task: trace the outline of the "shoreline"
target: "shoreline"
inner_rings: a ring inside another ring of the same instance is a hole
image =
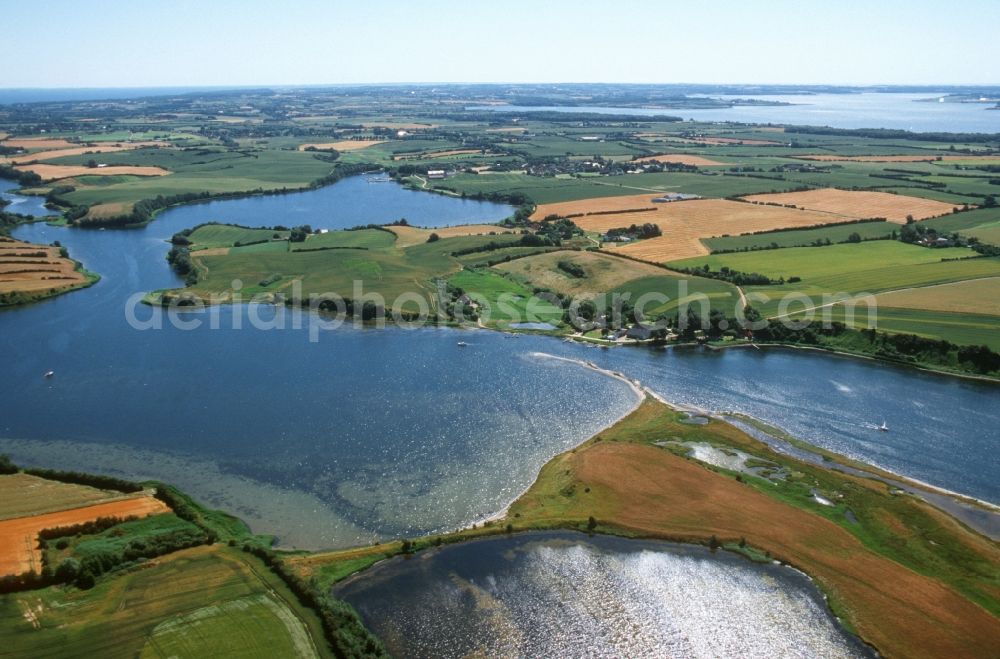
[[[778,442],[815,456],[818,465],[827,468],[825,456],[836,466],[854,472],[861,477],[874,479],[918,497],[924,502],[992,540],[1000,540],[1000,530],[993,531],[957,511],[947,509],[939,503],[928,499],[925,495],[946,498],[952,505],[972,508],[996,519],[1000,528],[1000,505],[897,473],[892,470],[839,454],[795,437],[795,443],[770,433],[763,429],[748,423],[753,428]],[[619,372],[601,368],[588,361],[536,352],[532,355],[576,364],[628,384],[637,395],[648,396],[677,411],[706,416],[737,427],[729,418],[738,419],[742,416],[783,433],[782,429],[750,415],[744,414],[736,415],[667,400],[662,395]],[[618,419],[580,442],[577,446],[585,443],[619,421]],[[505,516],[509,503],[504,511],[483,521],[494,521]],[[637,404],[629,413],[637,408]]]
[[[500,510],[474,521],[473,525],[497,521],[505,518],[513,504],[532,488],[537,481],[545,464],[565,452],[575,450],[601,433],[606,431],[639,409],[646,398],[647,394],[646,390],[635,381],[631,380],[621,373],[601,368],[592,363],[579,359],[563,357],[541,352],[531,352],[531,356],[545,359],[549,359],[571,364],[596,372],[601,375],[625,383],[636,397],[634,404],[620,417],[610,421],[590,435],[575,443],[571,446],[555,453],[539,466],[530,484],[514,497]],[[450,533],[458,532],[465,529],[453,529]]]
[[[866,354],[816,346],[782,343],[735,343],[731,344],[706,344],[710,349],[717,350],[756,347],[757,349],[774,348],[811,351],[851,358],[860,359],[880,364],[885,364],[912,369],[939,376],[948,376],[1000,385],[1000,377],[967,373],[936,368],[930,366],[889,359]]]

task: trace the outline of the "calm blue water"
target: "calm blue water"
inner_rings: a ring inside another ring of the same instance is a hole
[[[0,312],[0,449],[25,462],[169,480],[207,501],[245,517],[255,529],[278,534],[287,546],[330,547],[456,527],[497,511],[529,485],[543,462],[622,415],[635,401],[627,386],[570,363],[541,358],[539,352],[593,361],[641,380],[669,399],[712,409],[744,411],[818,444],[941,486],[999,503],[1000,387],[859,361],[793,351],[600,350],[545,337],[443,329],[341,329],[308,341],[309,315],[276,316],[271,307],[223,307],[195,317],[205,321],[199,329],[134,330],[125,320],[125,302],[132,294],[181,285],[164,260],[167,238],[182,228],[210,220],[232,220],[245,225],[308,222],[329,228],[378,220],[381,199],[418,198],[423,205],[388,210],[423,226],[500,218],[510,209],[399,190],[394,184],[369,184],[355,178],[316,192],[204,204],[169,210],[143,230],[90,231],[35,224],[19,227],[16,237],[37,242],[62,241],[75,257],[104,277],[97,285],[32,306]],[[253,329],[250,314],[285,320],[285,329]],[[163,319],[163,310],[137,307],[140,319]],[[881,434],[870,427],[885,418],[894,431]],[[40,377],[49,368],[57,372],[53,380]]]
[[[699,121],[828,126],[838,128],[884,128],[908,130],[918,132],[965,132],[1000,133],[1000,111],[986,109],[989,104],[914,102],[919,99],[934,98],[935,94],[863,93],[857,94],[774,95],[757,97],[747,96],[723,96],[719,98],[750,98],[791,103],[784,106],[741,106],[717,109],[663,109],[621,108],[601,106],[572,107],[484,106],[469,109],[522,113],[534,111],[583,112],[645,116],[669,115]]]
[[[871,656],[871,652],[856,639],[845,633],[830,615],[822,596],[806,576],[788,568],[774,565],[756,565],[725,552],[710,553],[706,548],[569,533],[530,533],[470,542],[425,552],[413,558],[396,557],[334,587],[334,595],[355,605],[367,626],[378,634],[394,657],[554,657],[583,655],[591,657],[652,656],[703,657],[750,656],[848,657]]]
[[[140,98],[155,96],[173,95],[197,92],[207,92],[239,88],[233,87],[132,87],[130,88],[8,88],[0,89],[0,105],[20,103],[59,102]]]
[[[8,212],[39,217],[58,215],[59,213],[49,210],[44,206],[45,198],[37,196],[20,195],[10,192],[20,187],[17,182],[7,179],[0,178],[0,198],[11,202],[2,209]]]
[[[508,205],[459,199],[407,189],[381,176],[359,176],[343,180],[336,185],[299,193],[221,200],[174,208],[157,219],[157,223],[165,223],[182,228],[209,221],[235,223],[247,226],[299,225],[310,224],[315,228],[341,229],[372,223],[384,224],[404,218],[412,224],[427,227],[438,227],[481,222],[496,222],[512,214],[514,209]]]

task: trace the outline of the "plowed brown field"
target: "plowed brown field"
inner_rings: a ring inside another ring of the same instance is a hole
[[[51,513],[11,519],[0,521],[0,575],[21,574],[33,569],[40,574],[41,568],[41,552],[38,546],[38,534],[41,530],[76,525],[103,517],[115,517],[122,518],[132,516],[143,517],[159,513],[169,512],[169,508],[161,501],[148,494],[144,493],[132,498]]]

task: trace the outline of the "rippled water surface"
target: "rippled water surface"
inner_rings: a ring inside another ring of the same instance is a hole
[[[724,552],[711,553],[705,548],[568,533],[543,533],[476,541],[387,561],[335,587],[333,594],[350,602],[396,656],[419,657],[489,656],[493,657],[620,656],[729,657],[853,657],[870,655],[865,647],[839,627],[814,585],[802,574],[783,566],[754,564]]]
[[[10,203],[2,209],[7,212],[41,217],[57,215],[59,214],[44,207],[45,197],[14,194],[10,191],[20,188],[17,182],[7,179],[0,178],[0,197]]]
[[[628,411],[636,400],[626,384],[545,354],[585,360],[638,379],[670,400],[716,410],[733,410],[752,414],[812,442],[950,489],[999,502],[1000,387],[803,351],[597,349],[544,337],[432,328],[416,331],[341,328],[309,342],[308,315],[284,313],[284,329],[253,329],[249,316],[279,321],[270,307],[223,307],[204,315],[199,329],[135,330],[125,319],[126,299],[135,294],[182,284],[164,261],[171,234],[204,221],[225,220],[254,225],[309,223],[333,227],[405,216],[416,225],[502,219],[511,208],[404,191],[391,183],[371,184],[361,177],[307,193],[202,204],[169,210],[144,229],[91,231],[35,224],[18,227],[16,237],[39,242],[61,241],[77,259],[104,278],[95,286],[24,308],[0,311],[0,449],[23,463],[170,480],[206,502],[242,516],[258,531],[277,534],[283,545],[333,547],[457,527],[498,511],[530,484],[547,458],[577,443]],[[163,320],[161,310],[139,307],[136,314],[149,321]],[[894,430],[888,434],[872,428],[885,419]],[[393,206],[401,198],[429,205]]]

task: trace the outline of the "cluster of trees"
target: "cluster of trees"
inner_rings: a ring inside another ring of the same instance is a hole
[[[7,454],[0,454],[0,475],[5,475],[17,473],[19,469],[16,464],[15,465]]]
[[[567,240],[579,235],[583,235],[583,231],[570,220],[565,218],[561,218],[552,221],[548,221],[541,224],[536,233],[550,240],[554,245],[560,245],[562,240]]]
[[[304,242],[313,232],[311,225],[301,225],[291,229],[289,240],[292,242]]]
[[[185,277],[185,284],[190,286],[196,283],[198,278],[197,272],[190,255],[190,248],[180,245],[174,245],[169,251],[166,258],[177,274]]]
[[[898,235],[894,228],[891,232],[881,236],[863,237],[857,232],[852,232],[845,240],[834,242],[827,238],[818,238],[814,240],[796,245],[788,245],[782,246],[775,242],[764,245],[749,245],[734,249],[720,249],[712,250],[712,254],[721,254],[768,250],[780,249],[784,247],[817,247],[830,246],[835,244],[858,243],[866,241],[879,240],[898,240]]]
[[[534,211],[534,206],[529,203],[522,203],[510,217],[504,219],[501,224],[507,227],[524,227],[532,224],[531,217]]]
[[[318,310],[329,313],[336,313],[340,311],[339,306],[343,305],[344,314],[348,318],[360,319],[366,322],[385,318],[385,307],[370,300],[366,300],[359,304],[353,299],[346,297],[340,297],[335,300],[331,299],[320,299],[316,306]],[[308,298],[286,297],[283,302],[287,306],[308,307],[312,306],[312,301]],[[406,320],[417,316],[406,312],[401,312],[400,317]]]
[[[6,575],[0,579],[0,594],[47,587],[55,584],[72,583],[83,590],[93,587],[97,577],[116,568],[131,564],[142,559],[152,558],[202,544],[210,543],[215,540],[198,528],[177,528],[158,533],[132,538],[122,543],[106,543],[98,550],[91,550],[81,557],[71,556],[64,558],[56,567],[50,563],[49,544],[53,542],[58,550],[69,548],[71,537],[99,534],[124,523],[137,520],[136,517],[117,518],[113,517],[103,517],[91,521],[71,526],[40,530],[39,536],[43,552],[43,564],[41,574],[33,570],[17,575]]]
[[[326,638],[336,656],[341,657],[387,657],[388,655],[380,640],[367,629],[354,609],[347,603],[333,598],[327,593],[320,590],[316,583],[310,583],[288,568],[279,555],[270,548],[245,542],[242,550],[258,557],[278,576],[283,580],[302,605],[309,607],[319,614]]]
[[[722,266],[719,271],[711,271],[709,264],[700,267],[686,268],[677,268],[678,271],[687,274],[726,281],[739,286],[750,285],[780,285],[786,283],[785,278],[774,279],[759,273],[746,273],[730,269],[728,266]],[[788,279],[787,283],[796,283],[801,281],[801,277],[793,276]]]
[[[511,247],[538,247],[559,246],[561,243],[561,239],[557,237],[554,239],[547,235],[528,233],[524,233],[519,240],[510,242],[492,241],[481,245],[465,248],[451,252],[451,255],[456,257],[473,253],[488,252]]]
[[[871,329],[855,330],[840,322],[823,323],[816,321],[804,326],[791,326],[785,323],[771,321],[764,328],[753,331],[754,339],[759,342],[814,345],[824,347],[837,347],[841,344],[850,349],[894,361],[952,367],[958,366],[962,370],[984,375],[1000,373],[1000,355],[986,346],[960,346],[945,340],[926,338],[910,334],[886,333]],[[746,316],[748,320],[759,320],[760,316],[756,310],[748,309]],[[837,337],[850,340],[837,342]]]
[[[43,181],[42,177],[36,173],[28,171],[22,171],[17,169],[12,166],[4,164],[0,164],[0,177],[17,181],[20,186],[25,187],[29,187],[41,185]]]
[[[982,133],[913,132],[905,130],[880,128],[847,129],[813,126],[785,126],[785,133],[800,133],[900,140],[913,140],[952,143],[993,143],[998,141],[998,134]],[[949,150],[956,150],[952,144]]]
[[[991,257],[1000,256],[1000,246],[983,243],[977,238],[973,236],[966,237],[958,233],[952,233],[944,235],[938,234],[936,230],[919,223],[909,222],[900,228],[899,238],[903,243],[912,244],[927,239],[934,241],[940,237],[946,238],[955,246],[964,246],[974,250],[980,255]]]
[[[628,236],[640,239],[646,239],[661,236],[662,232],[657,224],[649,223],[645,223],[641,225],[633,224],[626,228],[613,228],[608,230],[606,235],[609,239],[613,240],[621,236]]]
[[[79,472],[39,468],[24,468],[24,473],[55,481],[88,486],[100,489],[113,490],[129,493],[139,492],[144,488],[141,484],[115,477],[103,475]]]
[[[123,543],[102,543],[97,550],[91,549],[81,557],[71,556],[64,559],[54,569],[48,562],[48,551],[43,551],[43,577],[51,583],[73,583],[83,590],[94,586],[96,578],[116,568],[133,563],[139,560],[152,558],[207,543],[208,538],[202,529],[188,527],[166,530],[159,533],[147,534],[129,539]],[[45,550],[52,539],[63,538],[56,543],[58,548],[68,547],[67,537],[96,534],[133,519],[102,518],[93,522],[80,525],[43,531],[40,535]]]
[[[557,263],[558,268],[569,275],[576,278],[585,278],[587,275],[585,269],[578,264],[571,261],[562,260]]]

